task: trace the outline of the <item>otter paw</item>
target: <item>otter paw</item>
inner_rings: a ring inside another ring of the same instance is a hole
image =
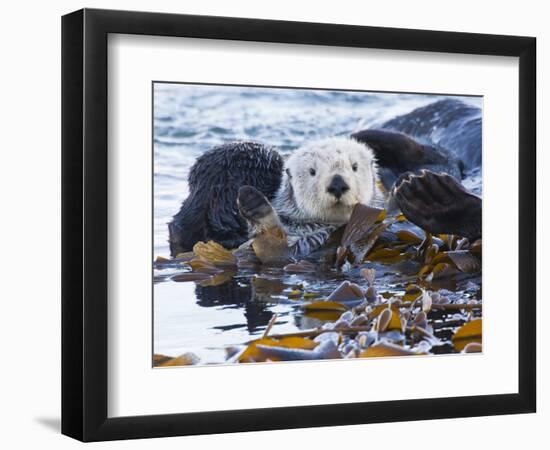
[[[408,220],[432,234],[454,234],[472,239],[481,237],[481,199],[465,189],[460,182],[453,177],[445,173],[435,173],[424,169],[420,174],[405,174],[397,181],[392,191],[392,197]]]
[[[251,223],[266,226],[273,226],[278,224],[277,216],[272,206],[267,198],[258,190],[251,186],[244,186],[239,189],[237,200],[237,204],[240,214]]]

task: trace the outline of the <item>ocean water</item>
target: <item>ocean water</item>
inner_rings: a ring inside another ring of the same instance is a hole
[[[291,152],[306,141],[331,136],[347,136],[353,132],[373,126],[446,97],[431,95],[296,89],[282,89],[155,83],[154,90],[154,255],[169,257],[167,224],[188,194],[187,178],[190,169],[197,157],[214,146],[237,140],[252,140],[276,146],[282,153]],[[279,317],[273,329],[274,333],[291,331],[308,326],[293,305],[277,300],[277,295],[269,291],[268,302],[261,298],[257,288],[251,281],[252,275],[234,279],[224,285],[209,289],[192,283],[156,282],[154,290],[154,352],[173,356],[192,351],[200,356],[205,363],[223,360],[224,347],[240,344],[261,334],[273,314],[278,313]],[[296,279],[289,275],[274,274],[272,279],[289,287],[294,283],[316,283],[316,280]],[[481,107],[480,97],[452,97]],[[469,187],[479,191],[480,181],[470,180]],[[335,285],[333,280],[326,288]]]

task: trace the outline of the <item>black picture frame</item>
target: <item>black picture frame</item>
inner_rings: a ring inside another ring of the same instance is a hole
[[[307,427],[536,412],[536,128],[536,38],[530,37],[462,33],[234,18],[84,9],[62,17],[62,433],[83,441],[92,441]],[[108,385],[107,374],[107,270],[108,266],[107,249],[107,38],[109,33],[184,37],[299,44],[490,55],[514,56],[519,58],[519,246],[519,290],[516,294],[519,307],[519,393],[508,394],[307,406],[109,418],[107,414]]]

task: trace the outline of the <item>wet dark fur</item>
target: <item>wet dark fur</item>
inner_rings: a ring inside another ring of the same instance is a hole
[[[416,109],[406,114],[394,118],[382,124],[380,128],[403,133],[424,143],[438,146],[446,155],[459,160],[467,171],[481,167],[482,129],[482,120],[480,108],[472,106],[456,99],[446,98]]]
[[[406,172],[416,173],[423,169],[428,169],[435,172],[445,172],[459,179],[463,177],[463,163],[453,156],[434,146],[421,144],[402,133],[375,129],[368,129],[354,133],[351,137],[360,142],[368,145],[374,151],[379,169],[380,179],[387,190],[391,188],[400,175]]]
[[[206,152],[199,157],[191,169],[188,180],[190,193],[182,204],[180,210],[169,224],[169,242],[172,256],[191,250],[196,242],[214,240],[227,248],[236,248],[246,240],[248,233],[247,221],[238,213],[236,200],[240,186],[250,185],[262,192],[269,200],[273,199],[281,182],[283,167],[283,160],[279,153],[268,146],[252,142],[237,142],[222,145]]]

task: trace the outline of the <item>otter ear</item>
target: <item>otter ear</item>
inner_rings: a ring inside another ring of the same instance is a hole
[[[292,176],[290,172],[290,169],[288,168],[286,168],[285,171],[288,177],[288,178],[292,178]]]

